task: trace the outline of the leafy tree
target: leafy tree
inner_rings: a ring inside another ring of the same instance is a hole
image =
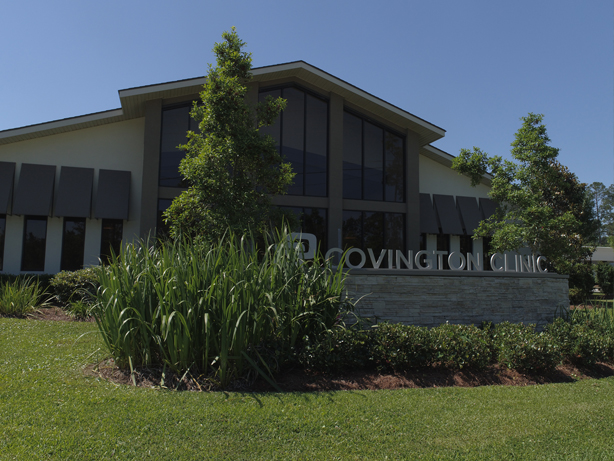
[[[607,187],[602,182],[593,182],[587,189],[591,201],[594,209],[594,213],[599,223],[598,240],[598,245],[609,245],[608,240],[614,236],[614,184]]]
[[[199,123],[199,132],[188,131],[188,144],[179,146],[187,152],[180,166],[180,171],[190,187],[176,198],[165,214],[165,219],[169,223],[172,236],[197,235],[213,239],[223,235],[228,229],[242,234],[249,229],[256,232],[265,230],[268,225],[280,215],[271,207],[270,195],[284,194],[294,175],[289,163],[283,162],[272,138],[261,134],[259,128],[273,123],[285,105],[285,100],[269,98],[253,109],[245,102],[246,84],[251,78],[251,54],[241,50],[245,45],[233,27],[230,32],[225,32],[222,36],[224,40],[213,47],[217,63],[216,67],[209,66],[207,80],[200,95],[201,103],[194,103],[190,116]]]
[[[557,160],[559,150],[549,145],[550,141],[545,126],[542,122],[543,116],[531,113],[523,119],[522,127],[516,133],[511,152],[516,162],[504,160],[499,156],[490,157],[475,146],[472,151],[463,148],[453,163],[453,168],[460,173],[469,175],[474,186],[478,184],[484,174],[492,175],[492,185],[489,196],[500,205],[496,213],[486,221],[481,221],[474,238],[492,236],[491,249],[498,252],[514,251],[527,246],[533,252],[546,256],[552,268],[558,272],[570,274],[576,264],[583,262],[591,253],[592,249],[586,246],[598,228],[586,192],[586,185]]]

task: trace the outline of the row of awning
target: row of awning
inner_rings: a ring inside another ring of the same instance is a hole
[[[0,162],[0,214],[26,215],[51,216],[53,206],[53,216],[60,217],[96,218],[101,219],[128,219],[131,171],[99,169],[96,194],[95,209],[92,213],[92,197],[94,178],[94,169],[62,166],[54,205],[54,192],[56,169],[55,165],[22,164],[17,185],[14,189],[14,182],[16,163]]]
[[[420,233],[434,234],[473,235],[480,222],[488,218],[495,213],[496,205],[491,199],[481,198],[461,196],[456,196],[456,201],[453,196],[433,194],[433,201],[430,194],[420,193]]]

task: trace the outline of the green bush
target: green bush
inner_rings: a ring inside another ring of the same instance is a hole
[[[409,325],[383,323],[376,326],[373,331],[371,351],[373,363],[380,369],[386,369],[396,371],[404,371],[413,368],[425,367],[433,363],[435,351],[431,332],[428,328]]]
[[[316,371],[335,371],[365,369],[370,367],[372,362],[370,358],[373,336],[371,331],[348,329],[334,329],[325,332],[316,338],[308,338],[298,356],[298,362],[303,368]]]
[[[480,369],[484,369],[490,364],[492,357],[492,347],[489,332],[472,325],[454,325],[445,323],[431,330],[432,339],[435,353],[435,361],[440,363],[445,366],[455,369],[469,368]]]
[[[575,305],[585,304],[592,295],[592,291],[595,284],[595,280],[591,264],[575,264],[569,274],[569,290],[570,304]]]
[[[345,312],[353,307],[343,295],[345,273],[340,269],[335,270],[318,256],[310,263],[303,262],[301,245],[288,245],[287,234],[282,234],[271,244],[259,249],[252,238],[228,235],[213,244],[184,240],[149,247],[146,242],[125,247],[106,267],[96,268],[99,284],[93,313],[107,347],[120,366],[163,364],[180,373],[187,371],[214,374],[222,386],[254,370],[268,377],[273,372],[267,369],[270,362],[259,354],[259,348],[276,343],[281,360],[291,355],[306,337],[315,337],[336,326]]]
[[[528,371],[548,371],[554,369],[562,360],[561,348],[556,340],[550,335],[544,332],[536,333],[534,325],[513,324],[508,322],[504,322],[496,325],[491,331],[493,345],[498,362],[510,368]]]
[[[43,307],[46,305],[45,292],[41,287],[40,282],[34,278],[17,277],[12,281],[5,281],[0,284],[0,315],[16,316],[22,317],[32,313],[39,307]]]
[[[547,325],[545,331],[553,337],[559,344],[563,358],[575,364],[580,365],[590,366],[599,361],[603,361],[611,358],[612,342],[610,337],[602,334],[586,324],[573,324],[561,318],[557,318],[552,323]]]
[[[595,265],[595,269],[596,281],[606,296],[611,297],[614,291],[614,267],[604,262],[601,262]]]
[[[75,271],[61,271],[50,279],[50,286],[54,293],[56,301],[63,306],[68,306],[70,302],[75,302],[82,301],[89,304],[93,301],[98,285],[97,273],[98,269],[90,268],[87,268]]]

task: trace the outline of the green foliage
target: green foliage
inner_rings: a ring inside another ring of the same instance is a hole
[[[473,325],[452,325],[446,323],[432,329],[431,334],[434,340],[434,348],[435,354],[434,361],[438,362],[447,367],[455,369],[469,368],[478,369],[484,369],[490,364],[492,357],[490,336],[487,331],[480,329]]]
[[[373,360],[378,368],[396,371],[401,371],[428,366],[433,363],[435,354],[435,346],[431,332],[428,328],[409,325],[384,323],[375,326],[373,337],[372,353]]]
[[[190,370],[206,374],[214,374],[222,386],[255,370],[268,376],[274,372],[268,368],[270,361],[259,353],[270,344],[276,344],[279,357],[283,362],[306,336],[315,337],[337,325],[342,314],[353,307],[343,296],[344,275],[341,270],[334,271],[329,264],[318,257],[308,263],[303,262],[300,245],[289,245],[287,233],[279,234],[274,242],[258,248],[253,237],[239,237],[230,233],[211,244],[183,239],[149,248],[145,241],[138,246],[128,246],[105,268],[98,268],[99,289],[93,313],[108,349],[122,367],[163,364],[180,373]]]
[[[453,161],[453,168],[459,172],[471,176],[472,185],[478,184],[485,173],[492,175],[492,185],[489,196],[500,205],[497,212],[487,220],[481,222],[476,232],[476,237],[492,236],[491,247],[496,252],[513,251],[527,246],[534,253],[544,255],[557,272],[568,273],[574,265],[586,259],[593,250],[586,245],[592,240],[599,226],[587,196],[585,184],[579,182],[576,176],[557,161],[558,149],[550,146],[546,128],[542,122],[543,116],[530,113],[527,117],[523,117],[523,124],[516,134],[511,153],[517,163],[503,159],[499,156],[491,157],[474,146],[473,151],[462,149],[459,156]]]
[[[233,28],[231,32],[224,32],[222,43],[216,43],[214,49],[217,60],[216,67],[210,67],[201,97],[202,103],[194,105],[190,116],[199,123],[199,131],[187,133],[189,141],[184,147],[186,155],[180,166],[180,170],[190,187],[176,198],[164,214],[174,237],[198,235],[216,241],[228,230],[241,234],[251,231],[261,233],[267,229],[272,218],[270,196],[284,194],[294,175],[289,164],[283,161],[271,137],[261,135],[259,128],[273,123],[285,105],[285,100],[268,98],[265,102],[259,103],[255,112],[245,101],[246,85],[251,79],[251,54],[242,51],[244,45]]]
[[[595,280],[592,265],[587,263],[580,263],[571,267],[569,274],[569,289],[570,305],[578,305],[587,303],[591,296],[595,284]]]
[[[588,186],[587,191],[591,204],[593,207],[595,216],[599,224],[599,228],[596,237],[595,244],[601,245],[612,246],[609,242],[614,236],[614,183],[607,187],[602,182],[594,182]]]
[[[612,357],[612,338],[608,335],[604,335],[592,328],[586,324],[568,322],[561,318],[557,318],[550,324],[546,325],[546,330],[560,345],[563,358],[577,365],[591,366],[597,362],[606,360]]]
[[[46,306],[47,302],[45,299],[45,292],[38,280],[34,278],[28,278],[20,277],[12,281],[6,281],[0,284],[0,315],[23,317],[34,312],[37,308]]]
[[[56,301],[62,305],[67,305],[71,302],[83,301],[87,303],[91,302],[98,286],[97,275],[98,269],[90,268],[86,268],[75,271],[63,271],[56,274],[50,281],[50,286],[54,293]]]
[[[315,338],[308,337],[302,349],[298,355],[298,363],[306,369],[317,371],[335,371],[365,369],[371,367],[372,331],[360,330],[337,328],[338,329],[327,330]]]
[[[19,275],[11,274],[0,274],[0,285],[8,282],[11,283],[24,280],[25,279],[38,283],[41,290],[46,291],[50,291],[50,283],[54,275],[52,274],[23,274]]]
[[[552,370],[561,363],[562,358],[561,347],[553,337],[544,332],[536,333],[534,325],[513,324],[508,322],[504,322],[494,326],[491,331],[493,348],[498,362],[510,368],[521,370],[547,371]]]
[[[605,295],[609,297],[613,296],[614,290],[614,267],[604,262],[599,262],[595,267],[596,282],[600,287]]]

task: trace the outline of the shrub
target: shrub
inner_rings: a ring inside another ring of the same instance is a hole
[[[595,267],[596,282],[600,287],[606,296],[611,297],[614,291],[614,267],[604,262],[599,262]]]
[[[510,368],[524,370],[548,371],[554,369],[562,360],[561,348],[551,335],[543,332],[537,333],[534,325],[513,324],[508,322],[504,322],[496,325],[491,331],[493,344],[498,362]]]
[[[593,288],[595,284],[595,281],[591,264],[576,264],[571,268],[569,275],[569,290],[570,304],[575,305],[583,304],[591,297]]]
[[[50,285],[55,295],[56,301],[63,306],[67,306],[71,301],[74,302],[82,301],[88,304],[92,302],[98,287],[97,269],[91,268],[87,268],[75,271],[61,271],[50,279]]]
[[[445,366],[456,369],[468,368],[483,369],[487,367],[491,361],[492,356],[490,336],[488,332],[473,325],[453,325],[445,323],[431,330],[434,346],[435,356],[435,360]]]
[[[0,284],[0,315],[18,316],[21,317],[33,313],[39,307],[43,307],[47,304],[44,299],[45,293],[38,280],[31,278],[18,277],[13,282],[7,281]]]
[[[433,361],[434,350],[431,332],[428,328],[409,325],[383,323],[376,326],[373,331],[371,352],[373,362],[378,368],[396,371],[403,371],[408,369],[429,366]]]
[[[371,365],[370,354],[373,336],[370,331],[349,329],[335,329],[324,332],[316,338],[308,338],[298,357],[299,364],[306,369],[321,371],[334,371],[364,369]]]
[[[546,326],[546,332],[556,340],[560,346],[563,358],[575,364],[589,366],[606,359],[611,356],[612,341],[610,337],[604,335],[584,324],[573,324],[561,318],[557,318],[550,324]]]

